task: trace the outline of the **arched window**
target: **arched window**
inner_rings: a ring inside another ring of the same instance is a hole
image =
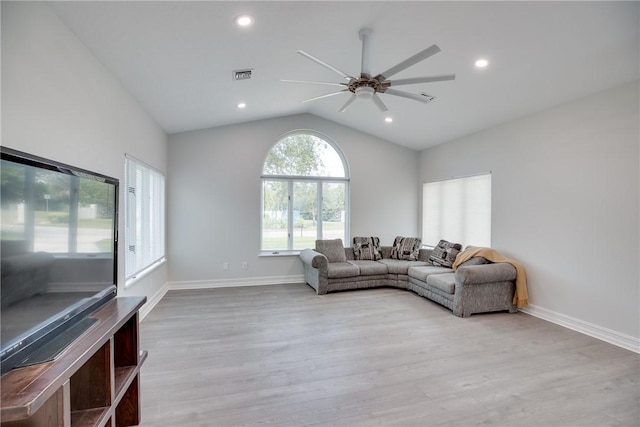
[[[262,174],[262,222],[261,251],[268,253],[282,253],[315,247],[315,239],[323,239],[340,238],[347,243],[348,235],[348,207],[349,181],[347,164],[337,146],[326,137],[310,131],[287,134],[272,146],[265,159]]]

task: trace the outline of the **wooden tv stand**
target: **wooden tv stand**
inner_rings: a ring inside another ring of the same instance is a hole
[[[1,377],[1,407],[0,418],[2,427],[23,427],[58,426],[63,427],[96,426],[117,427],[138,425],[140,421],[140,369],[147,356],[147,351],[139,351],[139,325],[138,310],[146,302],[146,297],[117,297],[107,302],[90,316],[98,320],[91,328],[77,339],[53,361],[15,369]]]

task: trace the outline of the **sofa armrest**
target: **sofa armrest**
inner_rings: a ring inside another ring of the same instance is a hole
[[[510,281],[515,280],[516,276],[516,269],[511,264],[502,262],[503,263],[496,263],[480,265],[461,267],[456,270],[455,275],[456,282],[464,285],[475,284]]]
[[[307,248],[300,252],[299,256],[303,263],[305,282],[310,286],[315,289],[318,294],[325,294],[327,291],[328,263],[328,258],[324,255],[312,249]]]
[[[328,260],[326,256],[312,249],[307,248],[301,251],[299,255],[303,263],[307,264],[312,267],[317,269],[326,268],[328,263]]]

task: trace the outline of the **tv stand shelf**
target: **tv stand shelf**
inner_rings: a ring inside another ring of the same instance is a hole
[[[92,426],[121,427],[138,425],[140,421],[140,369],[147,356],[147,351],[139,351],[139,326],[138,311],[147,299],[143,297],[117,297],[107,302],[90,316],[98,321],[67,348],[53,361],[11,370],[1,377],[1,407],[0,418],[2,427],[58,427],[77,427]]]

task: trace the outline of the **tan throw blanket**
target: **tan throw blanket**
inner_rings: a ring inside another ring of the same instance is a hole
[[[475,256],[481,256],[492,262],[504,262],[512,264],[516,270],[516,290],[514,294],[513,302],[518,308],[522,308],[528,306],[528,296],[525,271],[521,264],[509,258],[505,257],[492,248],[480,247],[474,247],[470,246],[458,254],[453,265],[453,269],[456,270],[461,264]]]

